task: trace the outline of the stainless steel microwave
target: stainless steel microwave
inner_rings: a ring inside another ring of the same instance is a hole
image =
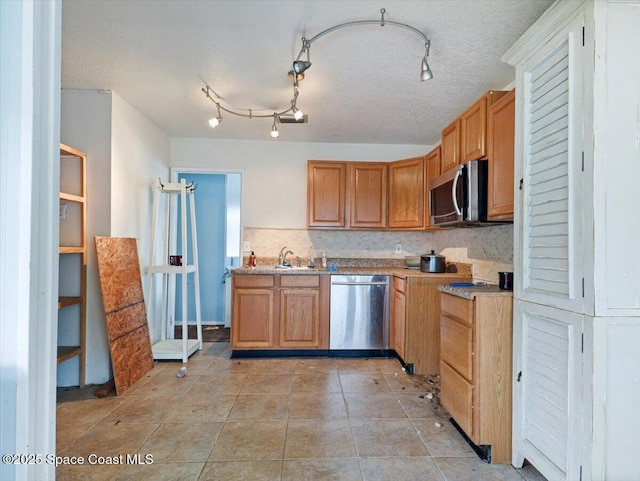
[[[455,169],[451,169],[430,181],[429,186],[429,209],[431,225],[438,226],[471,225],[487,222],[488,170],[488,162],[484,160],[474,160],[466,163]]]

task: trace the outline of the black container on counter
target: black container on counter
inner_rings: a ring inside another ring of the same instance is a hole
[[[503,290],[513,290],[513,272],[499,272],[499,288]]]

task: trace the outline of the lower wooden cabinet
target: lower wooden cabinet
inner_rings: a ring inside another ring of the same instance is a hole
[[[405,350],[406,336],[405,332],[406,324],[406,279],[394,276],[393,281],[393,285],[390,321],[390,347],[404,360],[406,356]]]
[[[511,463],[512,401],[511,389],[512,369],[512,334],[513,300],[509,293],[475,293],[468,299],[441,292],[441,319],[440,323],[441,345],[441,403],[464,432],[477,446],[491,446],[491,463]]]
[[[459,276],[452,276],[444,274],[436,276],[394,276],[393,287],[391,294],[390,339],[390,345],[414,374],[438,374],[440,370],[440,303],[438,285],[453,282],[466,282],[472,279]]]
[[[231,342],[232,349],[327,349],[329,337],[329,312],[328,305],[330,288],[328,276],[300,274],[291,275],[234,274],[233,279]]]

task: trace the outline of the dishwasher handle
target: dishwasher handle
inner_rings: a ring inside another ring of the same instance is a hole
[[[359,282],[348,282],[332,281],[331,285],[336,285],[357,286],[383,285],[386,286],[389,284],[387,281]]]

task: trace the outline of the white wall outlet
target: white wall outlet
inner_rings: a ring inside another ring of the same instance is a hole
[[[59,207],[59,219],[62,220],[66,220],[67,216],[67,204],[60,204]]]
[[[243,241],[243,251],[246,252],[250,252],[251,250],[251,245],[250,241]]]
[[[395,253],[397,254],[401,254],[402,252],[402,245],[399,243],[398,242],[395,246]]]

